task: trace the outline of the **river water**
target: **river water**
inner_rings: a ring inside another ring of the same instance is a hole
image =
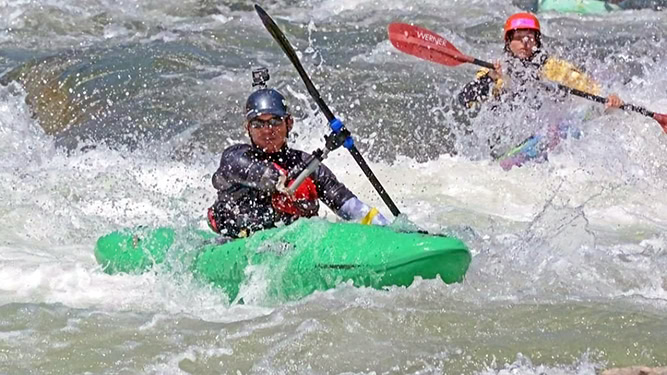
[[[499,129],[513,129],[513,136],[532,130],[520,113],[482,114],[473,123],[474,135],[457,133],[450,100],[475,74],[474,66],[443,67],[396,52],[387,40],[386,28],[389,22],[410,22],[438,32],[465,53],[490,61],[501,56],[501,23],[518,8],[506,1],[365,0],[275,1],[263,4],[292,42],[327,103],[354,133],[358,147],[401,210],[411,221],[430,231],[457,235],[468,244],[474,257],[464,283],[448,286],[437,280],[419,280],[409,287],[380,291],[343,285],[296,302],[268,303],[261,298],[262,280],[255,280],[243,305],[230,305],[222,293],[183,274],[105,275],[94,261],[93,250],[97,237],[119,228],[138,225],[204,226],[203,214],[216,195],[209,181],[222,148],[246,139],[241,127],[242,103],[250,92],[250,68],[261,65],[271,68],[271,84],[286,93],[298,121],[290,141],[306,151],[320,147],[328,128],[291,65],[261,24],[250,3],[226,0],[0,0],[0,219],[0,374],[265,374],[593,374],[606,367],[632,365],[667,365],[667,138],[655,121],[637,114],[601,111],[598,105],[574,99],[545,107],[532,115],[543,123],[584,112],[597,114],[576,124],[583,136],[565,140],[549,155],[549,161],[503,171],[479,141]],[[541,15],[546,49],[583,67],[601,83],[604,93],[616,92],[626,101],[667,113],[667,13],[641,10],[595,16]],[[325,162],[349,188],[390,215],[348,153],[338,149]]]

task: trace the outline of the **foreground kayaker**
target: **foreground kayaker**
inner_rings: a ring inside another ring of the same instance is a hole
[[[244,125],[252,143],[232,145],[223,151],[219,167],[212,177],[213,186],[218,190],[218,199],[208,211],[209,224],[214,231],[232,238],[244,237],[256,231],[275,227],[280,223],[289,224],[301,217],[312,217],[318,215],[319,199],[343,219],[359,221],[364,224],[387,225],[389,221],[375,209],[362,202],[334,176],[331,170],[322,165],[300,185],[292,196],[285,191],[291,184],[287,177],[292,169],[301,167],[310,154],[287,146],[288,135],[293,126],[293,118],[288,109],[284,96],[275,89],[261,88],[248,97],[245,108],[246,118]]]
[[[598,95],[600,88],[596,82],[571,63],[549,56],[542,48],[540,23],[536,16],[529,13],[517,13],[508,18],[504,27],[505,56],[502,60],[495,63],[495,69],[480,69],[474,81],[467,84],[457,96],[458,104],[466,108],[468,116],[475,116],[483,104],[488,102],[493,111],[503,105],[508,105],[510,109],[514,107],[531,107],[536,110],[541,106],[541,99],[537,97],[534,82],[544,80],[555,82],[587,93]],[[509,152],[494,150],[494,144],[490,145],[494,158],[501,159],[501,166],[506,169],[520,165],[528,159],[546,158],[546,151],[553,148],[568,131],[555,123],[552,129],[548,129],[545,135],[532,135],[520,145]],[[612,94],[607,97],[606,108],[618,108],[624,104],[617,94]]]

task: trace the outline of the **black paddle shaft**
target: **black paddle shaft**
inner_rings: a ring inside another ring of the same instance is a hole
[[[592,94],[579,90],[571,88],[561,84],[557,84],[558,88],[571,94],[603,104],[607,102],[607,98]],[[654,112],[650,111],[643,107],[630,104],[623,104],[620,108],[624,110],[633,111],[652,118],[654,117]],[[488,62],[477,59],[475,59],[470,63],[490,69],[495,69],[494,65]]]
[[[329,122],[334,120],[335,116],[326,104],[318,91],[305,71],[290,43],[283,33],[272,19],[259,5],[255,4],[256,11],[265,27],[276,41],[292,63],[298,72],[311,96],[315,100],[319,107],[326,117]],[[358,149],[353,145],[348,149],[353,157],[391,212],[395,217],[401,213],[386,191],[365,161]],[[342,131],[345,127],[343,126]]]

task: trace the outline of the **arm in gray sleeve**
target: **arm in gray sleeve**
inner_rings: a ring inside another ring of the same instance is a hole
[[[495,82],[492,78],[487,75],[485,75],[477,79],[467,84],[466,84],[457,97],[459,105],[469,109],[473,107],[478,106],[489,98],[491,94],[492,88]]]
[[[332,171],[323,164],[321,164],[316,172],[311,175],[316,186],[319,198],[331,209],[338,214],[343,204],[351,198],[357,198],[347,187],[337,180]]]
[[[223,190],[235,184],[238,184],[257,189],[269,192],[275,191],[281,175],[279,171],[271,162],[264,160],[260,160],[254,157],[250,146],[241,144],[232,146],[228,148],[223,152],[219,166],[212,178],[213,186],[218,190]]]

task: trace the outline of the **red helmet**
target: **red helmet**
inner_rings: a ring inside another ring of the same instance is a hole
[[[525,29],[534,30],[540,33],[540,25],[539,21],[536,16],[530,13],[516,13],[508,18],[505,23],[504,30],[504,39],[507,40],[508,32],[521,29]]]

